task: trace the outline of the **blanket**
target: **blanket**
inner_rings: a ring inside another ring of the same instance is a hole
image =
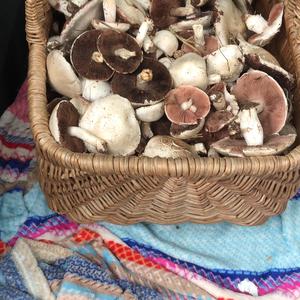
[[[212,225],[181,224],[167,226],[143,223],[129,226],[121,226],[105,223],[89,225],[76,223],[63,216],[57,215],[48,208],[45,198],[36,180],[34,146],[28,123],[26,94],[27,86],[25,82],[15,102],[0,119],[0,263],[0,299],[283,299],[300,299],[300,237],[298,232],[300,207],[299,194],[291,200],[285,213],[271,219],[265,225],[249,228],[223,223]]]

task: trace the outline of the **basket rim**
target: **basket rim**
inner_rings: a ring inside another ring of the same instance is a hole
[[[44,30],[39,31],[45,36],[33,40],[30,35],[32,28],[32,22],[37,27],[41,27],[41,22],[34,18],[29,17],[30,11],[39,0],[26,0],[26,29],[30,52],[29,57],[28,83],[29,115],[32,132],[40,155],[55,165],[64,167],[68,169],[78,169],[84,172],[102,175],[112,174],[138,176],[184,177],[195,178],[213,176],[239,175],[254,176],[271,175],[277,172],[286,172],[300,167],[300,145],[291,150],[289,154],[280,156],[250,157],[243,158],[227,157],[214,158],[204,157],[179,158],[175,159],[169,158],[153,158],[138,156],[120,157],[104,154],[78,153],[74,153],[58,144],[51,135],[48,125],[48,120],[46,92],[46,38]],[[297,17],[297,10],[293,7],[288,6],[296,0],[285,0],[286,11],[284,16],[288,41],[296,39],[296,29],[290,30],[292,19]],[[295,75],[297,79],[297,86],[300,87],[300,61],[295,60],[295,51],[300,51],[300,45],[294,45],[297,43],[290,43],[292,46],[293,59],[296,66],[296,70]],[[300,24],[292,24],[300,30]]]

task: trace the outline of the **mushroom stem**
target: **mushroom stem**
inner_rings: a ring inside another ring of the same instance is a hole
[[[179,32],[184,30],[191,29],[193,25],[200,25],[198,24],[204,25],[202,26],[206,28],[209,27],[211,25],[212,15],[210,14],[205,16],[190,20],[185,20],[171,25],[170,28],[171,31]]]
[[[103,0],[103,6],[104,18],[106,22],[109,22],[114,23],[116,20],[116,0]]]
[[[267,21],[260,15],[251,15],[247,14],[246,16],[245,14],[245,22],[248,29],[258,34],[261,34],[268,26],[268,21]]]
[[[187,111],[185,110],[189,110],[195,113],[197,110],[197,108],[194,104],[193,106],[193,101],[194,100],[190,99],[187,101],[182,103],[181,106],[182,110]]]
[[[191,5],[192,6],[180,7],[171,9],[170,14],[172,16],[183,17],[194,14],[195,12],[195,8]]]
[[[192,26],[194,34],[194,38],[196,46],[201,47],[203,47],[205,44],[204,33],[204,29],[202,24],[196,24]]]
[[[153,42],[149,36],[147,34],[146,36],[143,43],[143,48],[146,53],[151,53],[155,51],[155,46]]]
[[[153,131],[152,133],[151,124],[148,122],[142,122],[141,127],[142,134],[144,138],[149,138],[149,139],[153,137],[154,135]]]
[[[124,32],[128,31],[130,28],[130,24],[124,23],[118,23],[105,22],[101,20],[95,19],[93,20],[92,20],[91,24],[93,27],[94,28],[98,30],[108,30],[110,29],[119,31]]]
[[[254,146],[263,145],[264,136],[263,133],[263,129],[259,119],[257,113],[256,109],[254,107],[252,108],[243,110],[239,113],[240,123],[241,132],[248,146]]]
[[[85,144],[88,150],[93,153],[103,152],[107,152],[107,143],[102,139],[94,135],[90,132],[80,127],[78,127],[72,126],[68,128],[68,132],[71,136],[76,137],[82,140]]]
[[[98,63],[102,63],[104,62],[103,55],[98,51],[94,51],[96,52],[93,52],[92,56],[92,60],[93,60]]]
[[[137,86],[140,87],[146,82],[152,81],[153,77],[153,73],[151,69],[144,69],[139,75],[138,73],[137,80]]]
[[[217,111],[226,109],[226,103],[225,98],[223,94],[224,93],[218,92],[210,96],[210,99],[213,105]]]
[[[136,40],[140,47],[142,47],[145,39],[148,33],[148,31],[152,30],[153,26],[153,21],[149,20],[151,19],[146,19],[141,25],[139,28],[136,38]]]
[[[134,51],[129,51],[128,49],[122,48],[120,48],[114,51],[114,53],[115,55],[120,57],[121,58],[125,60],[127,60],[133,57],[136,57],[136,52]]]

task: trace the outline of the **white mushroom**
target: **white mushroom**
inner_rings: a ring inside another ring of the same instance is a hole
[[[116,22],[116,23],[105,22],[101,20],[97,19],[93,19],[91,23],[92,27],[99,30],[106,30],[115,29],[119,31],[124,32],[128,31],[130,28],[130,24],[126,23],[120,23]]]
[[[256,146],[263,145],[264,137],[263,130],[262,126],[258,117],[257,111],[255,107],[251,107],[251,108],[241,110],[239,114],[239,116],[241,132],[248,146]]]
[[[114,23],[116,20],[116,1],[114,0],[103,0],[103,9],[105,22]]]
[[[47,66],[48,78],[50,83],[55,90],[62,95],[72,98],[81,95],[81,83],[79,79],[71,66],[64,57],[62,51],[58,50],[53,50],[48,54],[47,59]]]
[[[156,48],[151,38],[147,35],[146,36],[143,43],[143,48],[146,53],[152,53],[154,52]]]
[[[208,15],[190,20],[185,20],[171,25],[170,28],[171,31],[178,32],[185,30],[190,29],[195,25],[201,25],[205,28],[209,27],[211,23],[212,17],[210,14]]]
[[[268,21],[265,20],[263,16],[259,15],[248,15],[248,13],[245,17],[245,21],[246,25],[249,30],[254,32],[258,34],[261,34],[268,26]]]
[[[154,136],[148,143],[144,151],[143,156],[151,157],[172,158],[197,157],[199,152],[205,151],[205,148],[203,144],[197,144],[193,146],[186,143],[181,140],[173,138],[169,136]]]
[[[77,98],[72,98],[70,101],[71,104],[75,107],[78,112],[80,116],[84,115],[84,114],[87,110],[90,104],[90,102],[81,97],[75,97]]]
[[[243,69],[244,65],[244,57],[239,47],[235,45],[227,45],[208,55],[207,58],[207,62],[208,74],[220,74],[223,80],[227,82],[232,82],[238,79]]]
[[[156,47],[162,51],[167,56],[173,56],[174,52],[178,49],[179,45],[178,41],[175,35],[173,34],[168,30],[160,30],[162,31],[158,31],[155,35],[153,41]]]
[[[169,70],[174,82],[175,87],[182,85],[190,85],[198,87],[204,90],[207,88],[208,82],[205,60],[200,55],[193,53],[187,53],[181,57],[176,60],[171,66]]]
[[[118,95],[111,95],[109,96],[92,102],[85,113],[81,118],[78,128],[71,127],[70,134],[80,138],[85,142],[87,148],[91,151],[95,152],[97,147],[101,147],[101,141],[105,141],[109,153],[115,155],[132,155],[140,143],[141,133],[138,121],[136,119],[134,110],[128,100]],[[91,133],[88,138],[84,135],[80,134],[84,131]],[[95,142],[98,141],[95,146],[94,142]]]
[[[163,117],[164,113],[164,103],[163,101],[156,104],[148,106],[144,106],[136,109],[136,115],[138,120],[145,122],[153,122],[157,121]]]
[[[203,25],[201,24],[197,24],[192,26],[194,33],[194,37],[195,43],[197,47],[203,47],[205,45],[204,32]]]
[[[153,30],[153,27],[154,25],[152,20],[148,18],[146,18],[144,22],[140,25],[140,27],[136,36],[136,40],[140,47],[142,47],[144,43],[145,39],[148,34],[148,32]]]
[[[145,18],[145,14],[140,10],[135,7],[131,1],[123,0],[116,0],[117,10],[118,14],[122,16],[128,23],[132,24],[136,24],[140,25],[144,22]]]
[[[104,81],[94,80],[85,79],[85,77],[82,81],[82,96],[86,99],[90,101],[94,101],[98,99],[103,98],[107,96],[112,94],[112,91],[111,86],[108,82]]]

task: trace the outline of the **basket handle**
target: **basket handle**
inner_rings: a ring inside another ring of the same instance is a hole
[[[26,20],[26,28],[27,40],[29,45],[34,44],[40,44],[45,45],[47,41],[48,31],[50,27],[49,21],[51,20],[51,9],[48,0],[26,0],[25,6]]]

